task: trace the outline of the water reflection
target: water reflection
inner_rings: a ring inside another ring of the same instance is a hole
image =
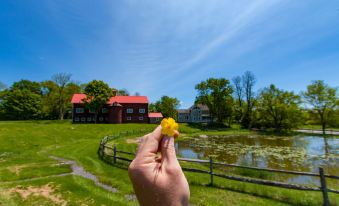
[[[218,161],[242,165],[270,168],[301,171],[312,172],[318,172],[318,167],[323,167],[327,173],[334,175],[339,175],[339,138],[326,138],[319,136],[304,136],[282,137],[272,136],[250,135],[234,135],[232,136],[212,136],[207,138],[197,137],[191,139],[178,142],[176,146],[178,155],[183,157],[190,158],[206,159],[208,156],[212,156]],[[311,177],[279,175],[283,179],[287,179],[292,182],[305,183],[313,183],[318,181]]]

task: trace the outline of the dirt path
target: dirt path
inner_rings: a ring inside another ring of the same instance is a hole
[[[84,170],[84,168],[78,165],[75,161],[71,160],[69,160],[58,157],[52,156],[48,156],[51,158],[63,163],[67,164],[71,166],[72,172],[71,174],[80,176],[84,178],[92,180],[98,186],[102,188],[111,192],[115,192],[119,191],[117,189],[112,187],[109,185],[101,183],[96,176]]]
[[[51,158],[60,162],[71,166],[72,172],[68,173],[64,173],[53,175],[46,176],[42,177],[38,177],[26,179],[11,181],[0,182],[2,183],[0,184],[7,184],[16,183],[27,182],[36,180],[45,179],[52,177],[58,177],[74,175],[80,176],[87,179],[94,181],[95,185],[96,185],[106,190],[114,193],[118,192],[118,190],[109,185],[101,183],[96,176],[87,171],[82,167],[77,164],[76,161],[64,159],[59,157],[52,156],[48,156]],[[135,194],[126,194],[125,197],[127,201],[134,201],[137,199],[136,198]]]

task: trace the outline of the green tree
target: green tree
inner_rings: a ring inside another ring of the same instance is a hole
[[[233,90],[230,84],[229,80],[222,78],[217,79],[215,78],[210,78],[205,81],[203,81],[195,86],[195,89],[198,90],[198,95],[196,98],[196,103],[202,103],[208,106],[209,109],[212,116],[217,118],[217,123],[222,123],[227,117],[232,115],[233,98],[232,97]]]
[[[150,103],[149,106],[148,111],[151,112],[158,112],[157,109],[156,104],[154,103]]]
[[[167,96],[162,96],[160,100],[154,103],[154,107],[152,104],[151,108],[154,111],[161,112],[165,118],[171,117],[177,120],[177,108],[179,107],[180,103],[178,99],[176,98],[171,97]]]
[[[252,114],[254,106],[255,100],[253,88],[256,82],[256,79],[253,73],[249,71],[247,71],[243,74],[242,79],[243,89],[246,102],[243,115],[241,122],[242,126],[245,128],[251,128],[252,126]]]
[[[323,133],[325,134],[325,131],[330,117],[339,106],[338,101],[339,103],[337,92],[337,88],[333,88],[324,83],[324,81],[320,80],[316,80],[318,81],[313,81],[312,84],[308,85],[307,87],[307,91],[302,93],[304,100],[307,104],[311,105],[313,110],[317,115],[319,119],[322,126]]]
[[[97,118],[99,110],[105,105],[112,95],[112,91],[110,87],[107,84],[100,80],[93,80],[86,85],[85,91],[86,97],[83,101],[86,103],[86,107],[94,111],[95,115],[95,123],[97,122]]]
[[[7,89],[6,83],[5,85],[4,83],[0,81],[0,92],[6,89]]]
[[[242,80],[240,76],[235,76],[237,77],[232,78],[234,94],[235,96],[235,100],[233,110],[234,108],[234,114],[235,120],[240,124],[243,116],[244,94],[242,84]]]
[[[58,87],[54,81],[48,80],[49,81],[45,81],[41,82],[42,92],[42,117],[45,119],[58,119],[59,115],[58,105],[58,100],[57,93]]]
[[[11,85],[11,90],[24,90],[32,92],[32,93],[41,95],[41,86],[39,82],[32,81],[28,80],[21,80],[17,82],[14,82],[12,86]]]
[[[256,82],[256,79],[253,73],[249,71],[247,71],[241,76],[237,76],[232,79],[234,91],[235,101],[234,107],[235,115],[235,119],[245,128],[251,128],[252,126],[254,116],[253,111],[255,104],[256,101],[255,96],[253,89],[254,86]]]
[[[53,75],[52,79],[57,86],[56,93],[56,98],[57,104],[56,104],[58,111],[60,121],[64,119],[65,112],[67,111],[67,105],[69,105],[70,100],[70,96],[65,94],[67,93],[66,89],[67,85],[71,82],[71,76],[73,75],[66,73],[58,73],[54,75]]]
[[[41,103],[42,97],[40,85],[38,82],[34,82],[27,80],[23,80],[13,83],[10,89],[6,90],[2,95],[2,101],[1,101],[4,118],[9,119],[39,119],[41,114]]]
[[[292,92],[284,91],[277,88],[273,84],[268,87],[264,88],[261,92],[258,101],[258,105],[259,121],[261,122],[261,126],[273,128],[277,131],[281,131],[283,129],[290,129],[298,126],[301,121],[302,114],[300,109],[299,105],[301,101],[300,97]]]
[[[81,87],[76,83],[70,82],[65,85],[63,89],[61,97],[60,96],[60,87],[54,81],[50,80],[49,81],[45,81],[41,83],[42,87],[42,92],[43,96],[42,101],[42,110],[43,118],[48,119],[61,119],[60,116],[61,108],[60,110],[61,105],[60,105],[62,102],[62,110],[63,114],[62,119],[66,117],[66,118],[70,117],[72,105],[70,102],[72,97],[74,93],[80,93],[81,91]]]

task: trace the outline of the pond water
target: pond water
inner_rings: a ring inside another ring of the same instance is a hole
[[[318,172],[318,167],[323,167],[326,173],[339,176],[339,138],[325,138],[321,136],[301,135],[288,137],[255,135],[233,135],[229,136],[202,136],[180,141],[176,143],[176,148],[178,155],[187,158],[207,159],[210,155],[217,161],[241,165],[288,170],[311,172]],[[318,180],[313,177],[292,175],[279,175],[280,180],[296,183],[318,184]]]

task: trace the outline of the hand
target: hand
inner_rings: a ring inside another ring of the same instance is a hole
[[[174,144],[174,138],[161,135],[161,126],[158,126],[153,132],[143,137],[139,145],[138,151],[135,158],[129,166],[129,176],[131,180],[140,205],[145,206],[153,206],[157,205],[166,206],[170,205],[173,206],[185,206],[189,204],[189,199],[190,193],[188,183],[181,168],[177,159]],[[176,130],[175,138],[180,134]],[[160,157],[156,154],[159,152],[162,153]]]

